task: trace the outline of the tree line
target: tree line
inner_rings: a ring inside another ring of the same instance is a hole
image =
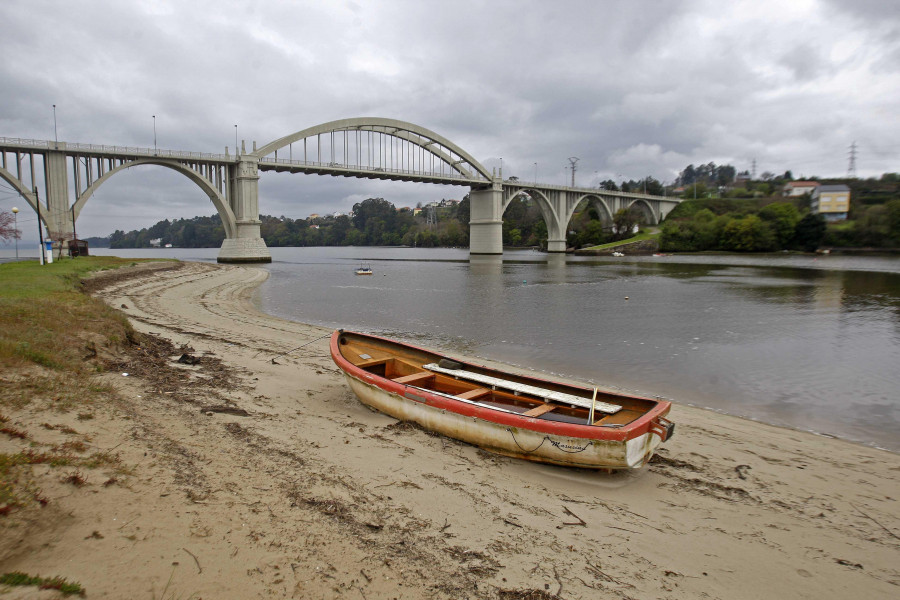
[[[442,202],[440,206],[422,208],[421,212],[408,209],[397,209],[394,204],[382,198],[370,198],[353,205],[352,214],[301,219],[261,215],[261,235],[268,247],[293,246],[374,246],[467,247],[469,242],[469,195],[458,203]],[[117,229],[109,238],[109,248],[149,248],[153,239],[162,245],[185,248],[219,247],[226,236],[219,216],[199,216],[189,219],[163,220],[148,228],[126,232]],[[525,199],[515,199],[504,214],[503,237],[505,244],[515,246],[540,245],[546,238],[546,225],[537,206]]]
[[[869,205],[862,204],[855,208],[855,218],[848,222],[827,224],[821,215],[812,214],[808,209],[808,198],[801,197],[787,201],[708,199],[689,200],[682,203],[668,215],[663,224],[660,239],[660,250],[674,252],[688,252],[714,250],[745,252],[764,252],[784,250],[814,251],[820,246],[886,248],[900,248],[900,197],[881,204]]]
[[[900,175],[894,173],[868,179],[827,180],[821,183],[846,183],[852,190],[850,221],[825,224],[820,218],[809,215],[809,197],[781,198],[781,188],[794,178],[789,170],[779,176],[765,171],[757,180],[729,165],[710,163],[684,168],[673,185],[666,188],[651,176],[639,181],[601,182],[599,188],[670,195],[678,192],[687,200],[665,217],[660,240],[664,251],[765,251],[814,248],[814,243],[834,246],[899,247],[897,206],[900,201]],[[399,209],[383,198],[370,198],[354,205],[352,214],[300,219],[261,215],[261,235],[268,246],[335,246],[400,245],[422,247],[468,247],[469,196],[458,203],[446,202],[418,211]],[[128,232],[116,231],[109,239],[110,248],[150,247],[151,239],[177,247],[219,247],[224,239],[224,230],[218,216],[161,221],[150,228]],[[567,242],[570,247],[584,247],[618,240],[631,234],[642,215],[636,210],[621,210],[610,219],[602,218],[593,205],[586,203],[577,210],[567,228]],[[503,215],[502,235],[505,246],[543,247],[547,240],[547,227],[537,203],[530,198],[520,196],[512,201]]]

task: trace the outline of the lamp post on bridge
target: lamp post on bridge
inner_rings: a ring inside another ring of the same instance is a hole
[[[158,153],[157,148],[157,142],[156,121],[156,116],[154,115],[152,116],[153,120],[154,142],[154,155],[155,157]]]
[[[54,104],[51,106],[53,107],[54,127],[54,132],[55,142],[58,149],[58,141],[57,124],[56,109],[56,105]]]
[[[236,124],[234,125],[235,129],[235,156],[239,156],[238,141],[238,125]]]
[[[14,215],[15,230],[14,237],[15,241],[16,257],[16,261],[20,260],[19,259],[18,248],[18,239],[19,235],[17,225],[17,214],[19,211],[18,207],[12,207],[12,211]]]

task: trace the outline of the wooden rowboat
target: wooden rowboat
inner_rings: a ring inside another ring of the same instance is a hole
[[[669,401],[604,391],[511,373],[459,360],[397,341],[361,333],[338,330],[332,335],[330,347],[333,360],[344,373],[351,388],[363,404],[396,418],[417,423],[426,429],[478,446],[495,453],[549,464],[610,470],[639,468],[647,463],[660,443],[672,436],[675,424],[665,418],[672,406]]]

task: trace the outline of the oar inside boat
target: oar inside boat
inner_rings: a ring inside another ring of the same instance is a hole
[[[591,408],[591,416],[595,410],[613,415],[623,407],[603,402],[596,403],[596,393],[592,401],[584,398],[570,394],[523,383],[512,381],[489,375],[467,371],[462,369],[448,369],[432,363],[424,365],[424,368],[430,371],[446,374],[458,379],[464,379],[491,386],[494,389],[503,389],[512,391],[518,394],[525,394],[539,397],[546,401],[554,401],[561,404]]]

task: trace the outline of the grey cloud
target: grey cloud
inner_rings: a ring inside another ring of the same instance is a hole
[[[249,147],[330,120],[360,116],[386,116],[416,123],[450,138],[488,165],[504,164],[504,174],[532,178],[536,162],[541,180],[562,181],[568,156],[579,156],[579,181],[587,182],[596,172],[636,179],[649,174],[665,180],[688,163],[733,161],[740,170],[756,157],[759,169],[834,175],[846,170],[846,146],[861,139],[858,168],[863,175],[898,170],[889,149],[900,132],[892,102],[900,93],[897,70],[900,59],[900,16],[894,3],[834,0],[784,9],[777,2],[764,0],[725,7],[710,0],[578,2],[515,1],[432,3],[399,1],[374,3],[268,2],[63,2],[8,0],[0,5],[0,135],[45,139],[53,135],[51,104],[57,104],[60,140],[150,147],[155,114],[160,147],[219,153],[234,146],[234,124]],[[151,225],[155,220],[215,213],[205,196],[179,175],[147,167],[105,184],[85,209],[83,230],[96,234]],[[262,173],[260,212],[301,218],[311,213],[348,212],[355,198],[380,195],[400,206],[464,195],[465,189],[323,177]],[[822,42],[849,45],[866,38],[865,52],[836,61]]]

